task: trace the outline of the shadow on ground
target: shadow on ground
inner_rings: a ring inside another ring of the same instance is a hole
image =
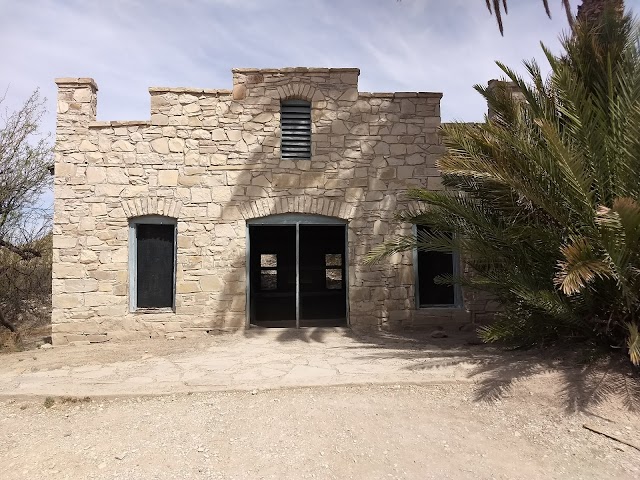
[[[595,360],[585,361],[583,353],[576,345],[543,349],[516,350],[497,345],[483,344],[473,332],[449,332],[449,337],[434,339],[428,332],[410,331],[397,333],[387,332],[359,332],[346,328],[320,328],[284,329],[253,328],[244,331],[244,337],[251,338],[267,335],[282,343],[302,342],[309,343],[324,343],[327,336],[338,334],[358,342],[357,346],[340,347],[358,349],[369,359],[385,359],[414,360],[407,370],[433,369],[462,365],[467,367],[467,376],[476,383],[475,401],[494,401],[509,396],[519,382],[539,376],[554,375],[561,379],[561,390],[546,393],[560,398],[568,412],[594,413],[590,409],[608,401],[617,401],[629,411],[640,412],[640,371],[632,367],[622,354],[606,354]],[[415,360],[423,360],[416,365]]]

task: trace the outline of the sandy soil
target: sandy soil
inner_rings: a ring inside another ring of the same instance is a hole
[[[467,345],[459,338],[433,340],[416,335],[357,338],[350,334],[313,332],[259,332],[201,339],[76,346],[18,352],[0,356],[3,373],[17,371],[45,378],[61,370],[85,369],[96,363],[101,369],[129,362],[141,369],[150,362],[171,360],[188,366],[204,354],[215,365],[231,354],[234,368],[249,373],[278,353],[281,362],[310,362],[319,355],[329,362],[348,354],[350,364],[372,362],[395,365],[399,377],[409,369],[425,384],[382,384],[378,370],[372,370],[370,384],[239,391],[231,375],[225,391],[147,397],[68,399],[44,399],[42,395],[0,397],[0,479],[170,479],[174,478],[251,479],[640,479],[640,451],[582,428],[585,423],[640,447],[640,415],[629,411],[623,395],[633,383],[628,373],[596,368],[593,373],[568,361],[571,352],[505,352],[486,346]],[[438,379],[461,363],[471,365],[466,381],[438,383]],[[245,352],[274,351],[245,359]]]
[[[18,478],[164,479],[181,478],[238,479],[522,479],[640,479],[640,451],[581,428],[587,422],[636,442],[640,418],[614,406],[599,405],[597,412],[570,414],[551,397],[538,396],[529,388],[521,387],[496,402],[476,401],[473,385],[402,386],[348,386],[245,392],[226,392],[145,398],[102,399],[79,402],[57,400],[47,409],[41,400],[4,400],[0,405],[0,462],[3,480]]]

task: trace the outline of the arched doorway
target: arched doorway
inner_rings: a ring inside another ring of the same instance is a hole
[[[319,215],[288,213],[247,220],[247,288],[248,324],[266,327],[321,327],[346,326],[348,322],[347,228],[347,221],[337,218]]]

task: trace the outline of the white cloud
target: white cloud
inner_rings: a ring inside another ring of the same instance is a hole
[[[91,76],[100,87],[98,113],[99,119],[144,119],[149,117],[148,86],[197,86],[207,88],[231,88],[231,67],[330,66],[352,66],[361,68],[360,87],[361,91],[440,91],[444,93],[442,108],[443,120],[480,121],[485,110],[484,102],[471,86],[501,75],[493,61],[498,59],[518,68],[522,59],[542,58],[539,41],[543,41],[554,49],[558,48],[557,36],[566,26],[566,19],[558,1],[552,1],[553,20],[547,19],[540,0],[509,0],[510,12],[505,21],[505,36],[501,37],[482,0],[253,0],[116,0],[110,1],[58,0],[0,1],[0,57],[2,61],[1,90],[10,85],[7,106],[15,108],[38,86],[48,98],[50,112],[54,111],[56,90],[52,79],[61,76]],[[55,127],[54,114],[48,113],[44,127],[52,132]],[[627,0],[627,6],[637,11],[640,0]]]

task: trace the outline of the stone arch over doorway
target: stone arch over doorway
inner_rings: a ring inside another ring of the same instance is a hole
[[[297,213],[326,216],[348,221],[355,217],[355,207],[339,200],[320,197],[296,196],[284,196],[275,198],[263,198],[239,205],[239,209],[240,213],[245,220],[249,220],[274,215],[290,213]]]

